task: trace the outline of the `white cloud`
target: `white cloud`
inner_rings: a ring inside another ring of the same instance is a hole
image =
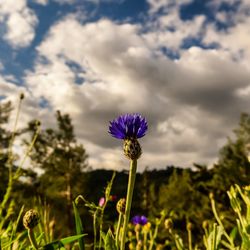
[[[154,13],[162,9],[163,9],[168,12],[170,8],[171,9],[174,8],[178,8],[182,5],[184,5],[193,2],[193,0],[178,0],[180,1],[172,0],[147,0],[147,1],[150,6],[150,13]]]
[[[127,163],[121,152],[122,141],[117,141],[107,133],[108,122],[121,113],[134,112],[139,112],[148,118],[149,126],[149,132],[141,141],[144,153],[140,161],[141,171],[145,166],[158,167],[163,167],[168,164],[174,164],[182,166],[189,166],[194,162],[211,163],[215,158],[219,148],[226,137],[236,125],[241,111],[248,109],[250,101],[238,94],[240,90],[245,88],[249,85],[250,73],[245,64],[232,59],[230,51],[220,50],[204,50],[200,48],[193,47],[185,51],[180,50],[180,59],[173,61],[161,54],[158,49],[161,43],[154,45],[150,39],[153,33],[143,33],[140,25],[130,24],[118,24],[109,20],[102,20],[92,23],[81,24],[71,15],[65,18],[53,26],[45,39],[37,49],[39,55],[33,72],[27,72],[26,79],[27,87],[31,94],[31,99],[39,101],[39,98],[46,98],[50,103],[52,112],[58,109],[70,113],[73,119],[78,137],[85,144],[90,156],[90,162],[93,167],[111,167],[124,168]],[[185,23],[185,29],[180,27],[184,24],[176,15],[176,22],[184,35],[176,38],[176,42],[180,45],[183,37],[193,35],[200,31],[204,17],[198,17],[192,22]],[[75,82],[79,76],[84,78],[84,83],[78,86]],[[164,35],[162,27],[167,24],[162,15],[160,30]],[[72,63],[77,65],[77,70],[72,69]],[[46,58],[46,63],[39,58]],[[48,117],[44,116],[45,122]],[[156,29],[155,34],[160,31]]]
[[[34,0],[32,1],[38,4],[45,5],[47,5],[49,2],[49,0]]]
[[[5,0],[0,2],[0,21],[6,25],[7,30],[3,37],[7,41],[14,47],[18,48],[19,47],[23,47],[27,46],[31,43],[34,38],[35,34],[35,27],[38,22],[38,20],[34,12],[27,5],[27,0]]]

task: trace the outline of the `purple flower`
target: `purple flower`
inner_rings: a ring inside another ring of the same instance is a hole
[[[134,225],[141,224],[139,225],[143,225],[147,224],[148,220],[145,216],[141,215],[137,215],[132,218],[132,222]]]
[[[126,115],[122,115],[110,122],[109,131],[110,134],[114,137],[118,139],[135,139],[140,138],[144,136],[148,128],[148,127],[146,119],[139,114],[124,114]]]

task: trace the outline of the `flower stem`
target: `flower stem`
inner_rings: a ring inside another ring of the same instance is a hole
[[[34,233],[32,229],[28,229],[28,235],[30,242],[34,249],[35,248],[37,250],[39,248],[35,238]]]
[[[98,210],[97,209],[94,213],[93,218],[93,224],[94,238],[94,247],[93,245],[94,249],[95,250],[96,248],[96,247],[97,243],[96,245],[97,239],[96,240],[97,236],[97,229],[96,231],[97,224],[96,226],[97,214]]]
[[[121,213],[119,213],[118,223],[117,225],[115,239],[117,249],[119,249],[119,244],[120,234],[120,230],[123,217],[123,214]]]
[[[188,229],[188,240],[189,250],[192,250],[192,234],[191,229]]]
[[[136,177],[137,161],[136,159],[130,161],[130,169],[128,185],[126,201],[126,206],[125,211],[123,228],[122,232],[121,245],[121,250],[125,250],[125,246],[127,230],[130,214],[131,207],[133,194],[134,186]]]

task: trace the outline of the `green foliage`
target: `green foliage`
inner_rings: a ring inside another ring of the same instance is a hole
[[[75,222],[76,232],[77,235],[83,234],[83,232],[84,232],[82,223],[79,212],[76,206],[75,202],[73,202],[73,206]],[[78,241],[80,250],[84,250],[85,249],[85,245],[84,240],[83,238],[79,238]]]
[[[45,245],[41,248],[44,250],[48,250],[59,249],[64,250],[64,249],[66,250],[65,245],[69,244],[80,239],[81,238],[85,236],[85,234],[81,234],[83,235],[76,235],[67,237],[60,240],[57,240],[48,244]]]

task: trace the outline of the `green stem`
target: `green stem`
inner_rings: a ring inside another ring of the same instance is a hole
[[[188,240],[189,250],[192,250],[192,233],[190,229],[188,229]]]
[[[158,233],[159,224],[157,223],[155,227],[154,233],[151,239],[150,238],[150,243],[149,250],[152,250],[154,245],[154,243]]]
[[[125,246],[127,230],[130,214],[131,207],[133,194],[134,186],[136,177],[137,161],[136,159],[130,161],[130,169],[128,185],[126,201],[126,206],[125,211],[123,228],[122,233],[121,246],[121,250],[125,250]]]
[[[223,232],[228,241],[232,247],[233,249],[234,247],[234,243],[233,241],[227,233],[222,222],[221,221],[217,213],[215,205],[215,201],[212,197],[211,202],[212,210],[216,220],[223,230]]]
[[[102,243],[102,238],[103,224],[104,209],[104,206],[101,210],[100,218],[99,233],[99,247],[97,248],[101,249]],[[105,202],[106,204],[106,201]]]
[[[28,234],[30,242],[34,249],[35,248],[37,250],[39,248],[35,238],[34,233],[32,229],[28,229]]]
[[[143,233],[143,249],[146,250],[147,250],[147,237],[148,233],[149,232],[145,231]]]
[[[119,238],[120,234],[120,230],[122,221],[123,215],[122,213],[119,213],[118,223],[117,225],[115,239],[117,250],[119,249],[119,242],[120,236]]]
[[[94,235],[94,245],[93,249],[95,250],[96,248],[96,240],[97,236],[96,233],[97,235],[96,225],[97,227],[96,222],[97,218],[95,217],[97,217],[96,212],[97,214],[98,210],[96,210],[93,216],[93,229],[94,233],[93,231]]]

